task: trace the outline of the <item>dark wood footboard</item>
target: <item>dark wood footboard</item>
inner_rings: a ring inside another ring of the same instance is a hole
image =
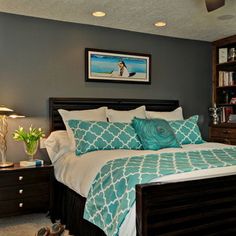
[[[142,184],[136,186],[136,223],[137,235],[142,236],[150,236],[159,235],[163,236],[182,235],[236,235],[236,176],[234,175],[229,176],[206,179],[174,183],[160,183]]]

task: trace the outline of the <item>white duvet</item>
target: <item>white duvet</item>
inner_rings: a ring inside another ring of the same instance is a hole
[[[201,150],[207,150],[216,148],[220,148],[229,147],[229,145],[222,144],[216,143],[205,143],[201,144],[196,144],[184,145],[183,148],[172,148],[164,149],[156,151],[138,150],[118,150],[96,151],[84,154],[78,158],[73,152],[68,152],[57,157],[55,162],[53,163],[55,171],[55,176],[58,181],[64,184],[78,193],[82,196],[87,197],[90,187],[96,175],[103,165],[108,161],[113,159],[124,158],[130,156],[149,154],[155,153],[176,152],[184,151]],[[182,173],[171,175],[166,176],[159,178],[158,181],[164,182],[179,181],[196,179],[200,179],[212,177],[225,175],[236,174],[236,166],[229,166],[231,167],[215,168],[202,170],[198,170],[193,172]],[[135,206],[133,206],[122,225],[120,229],[119,236],[136,236],[135,221]],[[156,179],[153,182],[157,181]]]

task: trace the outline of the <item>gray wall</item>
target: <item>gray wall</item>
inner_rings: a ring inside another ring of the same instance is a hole
[[[185,117],[195,114],[201,115],[201,128],[205,137],[207,133],[208,114],[207,110],[210,103],[211,88],[210,43],[198,41],[172,38],[112,29],[85,25],[53,21],[7,14],[0,13],[0,103],[9,106],[28,117],[24,119],[9,120],[8,147],[8,159],[15,161],[25,159],[22,143],[17,143],[11,139],[11,132],[20,125],[27,127],[31,124],[42,127],[48,131],[48,98],[55,96],[90,97],[127,98],[179,99],[184,109]],[[133,52],[148,53],[152,54],[152,81],[151,85],[116,84],[112,83],[91,83],[85,82],[84,61],[84,51],[85,47]]]

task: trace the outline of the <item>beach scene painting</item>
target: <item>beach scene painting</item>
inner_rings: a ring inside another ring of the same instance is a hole
[[[122,52],[113,51],[109,51],[90,49],[86,49],[86,81],[90,81],[117,82],[150,83],[150,64],[151,56],[147,54],[133,54]]]

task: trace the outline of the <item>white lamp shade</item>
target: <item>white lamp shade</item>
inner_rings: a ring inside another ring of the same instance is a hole
[[[7,106],[2,105],[1,107],[0,105],[0,115],[3,115],[8,116],[13,113],[13,110],[9,108],[5,107]]]

